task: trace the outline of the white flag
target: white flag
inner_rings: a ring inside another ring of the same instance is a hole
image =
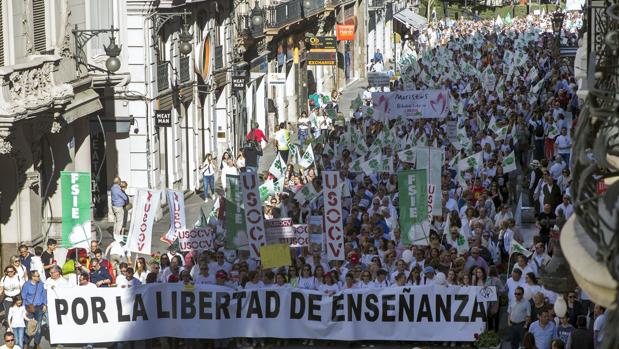
[[[170,246],[176,239],[177,235],[176,231],[186,229],[185,205],[184,200],[184,195],[182,191],[175,191],[167,188],[167,199],[168,205],[170,212],[170,226],[167,233],[163,236],[162,236],[160,240],[169,244]]]
[[[481,168],[481,167],[483,163],[483,156],[482,152],[480,152],[473,155],[463,159],[459,160],[458,164],[458,168],[459,172],[463,172],[469,169],[470,168]]]
[[[502,164],[504,173],[508,173],[517,170],[515,158],[515,153],[513,150],[509,155],[504,158],[503,157]]]
[[[309,144],[299,163],[300,166],[304,168],[308,168],[309,167],[314,163],[315,159],[312,146],[313,145]]]
[[[280,154],[278,152],[277,156],[271,166],[269,170],[270,173],[277,178],[279,178],[284,177],[287,165],[286,164]]]
[[[150,254],[152,242],[152,230],[156,211],[159,206],[160,196],[160,191],[156,190],[138,189],[135,199],[130,229],[127,240],[127,250],[143,254]]]

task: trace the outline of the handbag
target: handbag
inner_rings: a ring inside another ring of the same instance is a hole
[[[36,285],[35,289],[35,293],[33,301],[33,303],[26,306],[26,309],[28,313],[35,313],[35,305],[37,292],[40,282]],[[35,322],[35,328],[36,326],[36,320]],[[28,327],[30,326],[28,323]]]

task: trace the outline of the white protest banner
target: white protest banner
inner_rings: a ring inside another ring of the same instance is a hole
[[[309,241],[308,224],[293,224],[292,219],[290,218],[280,218],[276,219],[265,220],[266,236],[267,244],[280,244],[282,243],[287,244],[291,247],[296,247],[309,246]]]
[[[179,241],[179,247],[180,251],[186,252],[194,250],[195,251],[215,250],[215,243],[216,233],[212,226],[208,226],[204,227],[196,227],[190,230],[184,229],[176,231]]]
[[[414,90],[416,91],[380,92],[372,93],[372,100],[374,107],[376,117],[380,119],[386,119],[384,118],[394,119],[400,116],[408,119],[431,118],[446,118],[449,112],[449,94],[444,90]]]
[[[368,84],[374,87],[386,87],[390,86],[390,80],[389,76],[385,73],[377,72],[368,72],[367,75]]]
[[[442,172],[442,168],[444,153],[442,149],[429,147],[416,147],[416,169],[423,169],[427,170],[427,181],[428,189],[427,193],[428,197],[428,217],[431,221],[433,215],[434,216],[442,215],[442,198],[440,194],[442,191],[441,186]]]
[[[245,337],[296,338],[309,338],[327,340],[366,341],[444,341],[473,342],[475,334],[484,331],[487,318],[488,302],[497,300],[494,287],[426,286],[355,289],[341,291],[330,297],[316,291],[287,288],[273,288],[236,291],[223,286],[199,284],[189,289],[182,284],[159,283],[127,288],[93,288],[86,292],[80,287],[58,287],[48,295],[50,342],[68,344],[134,341],[162,337],[216,339]]]
[[[156,210],[159,206],[160,196],[160,191],[156,190],[138,189],[135,198],[130,228],[127,240],[127,249],[130,251],[143,254],[151,254],[152,230]]]
[[[343,224],[343,218],[341,204],[341,188],[339,172],[335,171],[323,171],[324,216],[324,224],[326,239],[327,256],[329,260],[344,260],[344,247]]]
[[[260,246],[265,245],[266,243],[264,221],[261,201],[258,191],[258,182],[257,173],[253,172],[245,172],[241,174],[241,184],[244,208],[248,244],[251,258],[260,259]]]
[[[166,234],[162,236],[160,240],[170,245],[173,243],[176,238],[176,234],[177,230],[182,230],[186,229],[185,207],[184,200],[184,196],[183,192],[167,189],[167,200],[170,213],[170,226]]]

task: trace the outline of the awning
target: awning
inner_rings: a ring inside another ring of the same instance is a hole
[[[418,30],[424,29],[427,25],[427,20],[423,17],[413,12],[411,9],[406,8],[401,11],[395,14],[394,18],[404,24],[404,25],[412,27]]]

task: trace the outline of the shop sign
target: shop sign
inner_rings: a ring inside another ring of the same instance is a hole
[[[286,83],[286,74],[282,72],[283,73],[269,73],[268,76],[268,80],[269,84],[276,85],[281,85]]]
[[[355,25],[353,24],[343,24],[339,25],[340,24],[336,25],[336,35],[337,41],[354,41],[355,37]]]
[[[171,119],[172,119],[171,115],[171,111],[165,110],[159,110],[155,111],[155,125],[158,127],[171,127]]]
[[[232,79],[232,89],[234,90],[241,91],[245,89],[246,82],[246,78],[245,75],[242,75],[238,76],[233,76]]]

